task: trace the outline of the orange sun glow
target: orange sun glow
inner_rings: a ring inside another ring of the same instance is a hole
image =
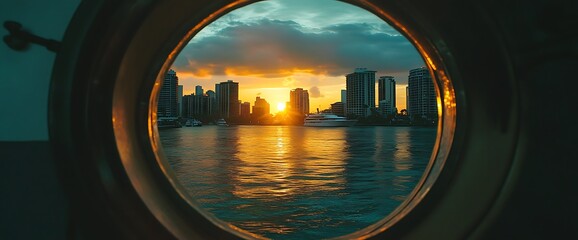
[[[286,106],[285,103],[283,103],[279,102],[278,104],[277,102],[277,109],[279,112],[284,111]]]

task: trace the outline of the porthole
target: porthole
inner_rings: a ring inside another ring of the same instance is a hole
[[[50,131],[60,163],[63,178],[68,182],[75,215],[84,232],[98,232],[94,237],[121,236],[128,238],[177,238],[181,239],[254,238],[259,237],[206,214],[188,201],[165,161],[156,134],[156,110],[151,108],[157,100],[149,94],[158,92],[158,83],[186,42],[203,27],[228,12],[246,5],[253,1],[186,1],[171,0],[159,2],[83,2],[64,39],[65,49],[58,55],[51,90]],[[438,93],[439,118],[437,139],[427,172],[407,200],[388,217],[364,229],[342,238],[458,238],[471,234],[470,229],[484,217],[495,198],[491,193],[501,188],[510,164],[516,133],[516,97],[508,67],[508,60],[501,50],[501,42],[492,34],[477,38],[452,32],[456,28],[468,33],[474,25],[481,33],[495,31],[484,18],[469,18],[457,9],[422,2],[344,1],[363,8],[386,20],[411,40],[423,57],[434,78]],[[490,98],[488,93],[494,90],[480,82],[480,77],[490,75],[504,76],[507,92],[498,91]],[[511,115],[507,117],[488,117],[492,103],[498,100]],[[470,44],[482,44],[494,46],[491,50],[470,48]],[[485,73],[480,75],[478,67],[481,62],[485,63]],[[484,14],[473,4],[474,16]],[[450,21],[455,17],[463,17],[463,21]],[[487,179],[488,173],[496,177]]]
[[[158,157],[164,159],[193,203],[206,212],[237,228],[271,239],[315,239],[340,237],[368,227],[389,215],[409,196],[428,167],[436,137],[438,116],[435,87],[425,63],[411,42],[381,19],[363,9],[337,1],[282,1],[274,0],[254,3],[228,13],[206,26],[186,44],[162,79],[162,86],[157,94],[157,132],[152,132],[166,155]],[[397,109],[411,114],[398,114]]]

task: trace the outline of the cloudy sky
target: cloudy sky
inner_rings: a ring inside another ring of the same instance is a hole
[[[394,76],[397,83],[397,104],[399,109],[405,108],[405,89],[409,69],[424,66],[423,60],[410,42],[382,20],[367,11],[348,4],[333,0],[272,0],[255,3],[236,10],[216,20],[196,35],[179,55],[172,66],[179,76],[179,84],[184,85],[184,94],[193,93],[196,85],[202,85],[204,90],[214,90],[215,83],[232,80],[239,83],[241,101],[254,103],[256,96],[264,97],[271,105],[273,114],[278,103],[288,102],[289,98],[289,90],[296,88],[309,89],[311,109],[327,109],[331,103],[340,101],[340,90],[345,88],[345,75],[352,72],[356,67],[362,67],[377,71],[376,77],[387,75]]]

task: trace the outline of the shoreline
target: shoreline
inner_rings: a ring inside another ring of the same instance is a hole
[[[402,124],[394,124],[396,125],[388,124],[355,124],[357,125],[349,126],[350,127],[369,127],[373,126],[388,127],[437,127],[437,125],[426,125],[420,124],[422,125]],[[232,123],[228,125],[231,126],[302,126],[304,125],[284,124],[238,124]],[[158,129],[179,128],[186,128],[186,126],[182,126],[184,127],[168,127],[160,128]],[[203,124],[203,126],[219,126],[220,125],[212,124]],[[334,128],[332,127],[320,127],[323,128]],[[198,126],[194,128],[202,127],[202,126]]]

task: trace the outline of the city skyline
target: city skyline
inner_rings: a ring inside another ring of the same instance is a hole
[[[396,96],[399,110],[405,108],[405,87],[407,83],[408,71],[425,65],[417,51],[410,42],[382,20],[367,11],[345,3],[330,0],[314,1],[288,1],[276,0],[256,3],[233,11],[209,25],[196,35],[179,55],[172,66],[179,73],[184,95],[194,93],[197,85],[205,89],[212,89],[215,83],[231,80],[244,85],[238,96],[241,101],[249,101],[258,96],[266,99],[273,106],[289,101],[289,90],[301,87],[309,93],[311,109],[327,109],[332,104],[340,101],[341,90],[345,89],[345,75],[359,67],[375,70],[377,76],[394,76],[397,82]]]

